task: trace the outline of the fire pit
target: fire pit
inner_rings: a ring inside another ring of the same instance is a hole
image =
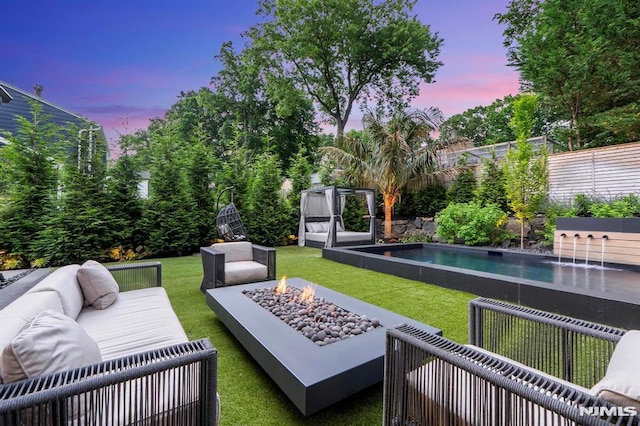
[[[298,329],[299,319],[294,327],[259,304],[253,297],[265,293],[275,306],[274,290],[279,282],[271,281],[217,288],[207,291],[207,303],[229,330],[304,415],[311,415],[374,384],[381,382],[383,378],[386,329],[402,323],[410,324],[427,332],[441,334],[440,330],[321,286],[315,285],[299,278],[292,278],[288,280],[292,292],[298,293],[311,284],[315,289],[315,298],[328,306],[333,305],[347,312],[347,319],[361,318],[372,323],[365,331],[356,332],[348,338],[342,338],[320,345]],[[373,327],[374,319],[379,324]],[[309,305],[302,305],[307,311]]]
[[[365,315],[354,313],[322,298],[315,297],[315,289],[314,285],[308,285],[302,290],[288,285],[284,276],[275,288],[254,289],[242,292],[259,305],[311,340],[319,346],[324,346],[331,343],[357,336],[381,326],[377,318],[369,318]]]

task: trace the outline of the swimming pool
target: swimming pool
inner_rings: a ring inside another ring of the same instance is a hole
[[[467,292],[481,296],[500,299],[626,328],[640,328],[640,270],[636,267],[605,264],[605,268],[592,264],[561,262],[554,256],[488,249],[426,243],[422,244],[390,244],[324,249],[323,257],[346,264]]]

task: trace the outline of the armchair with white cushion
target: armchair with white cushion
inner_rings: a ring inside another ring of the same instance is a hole
[[[534,424],[557,425],[640,425],[640,364],[638,356],[640,349],[640,331],[629,331],[490,299],[478,298],[470,302],[469,345],[462,345],[440,336],[431,335],[404,324],[388,330],[385,361],[383,425],[530,425]]]
[[[266,247],[244,241],[242,242],[232,242],[218,243],[208,247],[201,247],[201,252],[204,275],[201,287],[202,292],[214,288],[275,279],[276,263],[276,252],[274,248]]]

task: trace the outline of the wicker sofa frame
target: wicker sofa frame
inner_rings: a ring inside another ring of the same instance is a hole
[[[462,345],[439,336],[426,333],[406,325],[401,325],[388,330],[385,363],[383,425],[523,425],[540,424],[563,425],[567,424],[608,425],[613,424],[640,425],[639,418],[606,401],[592,395],[586,391],[604,377],[609,359],[625,330],[479,297],[471,302],[469,309],[469,329],[470,345]]]
[[[125,410],[131,424],[216,425],[218,409],[217,400],[217,352],[208,339],[201,339],[58,373],[36,377],[12,383],[0,385],[0,426],[93,424],[108,425],[118,425],[124,423],[120,416]],[[120,292],[161,285],[161,265],[155,262],[132,265],[119,265],[109,267],[119,285]],[[150,408],[149,401],[163,401],[156,404]]]

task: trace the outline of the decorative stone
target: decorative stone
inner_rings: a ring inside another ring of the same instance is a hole
[[[370,319],[365,315],[360,315],[346,310],[321,298],[315,298],[309,302],[300,301],[301,290],[290,286],[285,293],[277,293],[274,288],[248,290],[242,292],[253,301],[318,345],[322,346],[367,332],[381,326],[380,322],[374,318]]]

